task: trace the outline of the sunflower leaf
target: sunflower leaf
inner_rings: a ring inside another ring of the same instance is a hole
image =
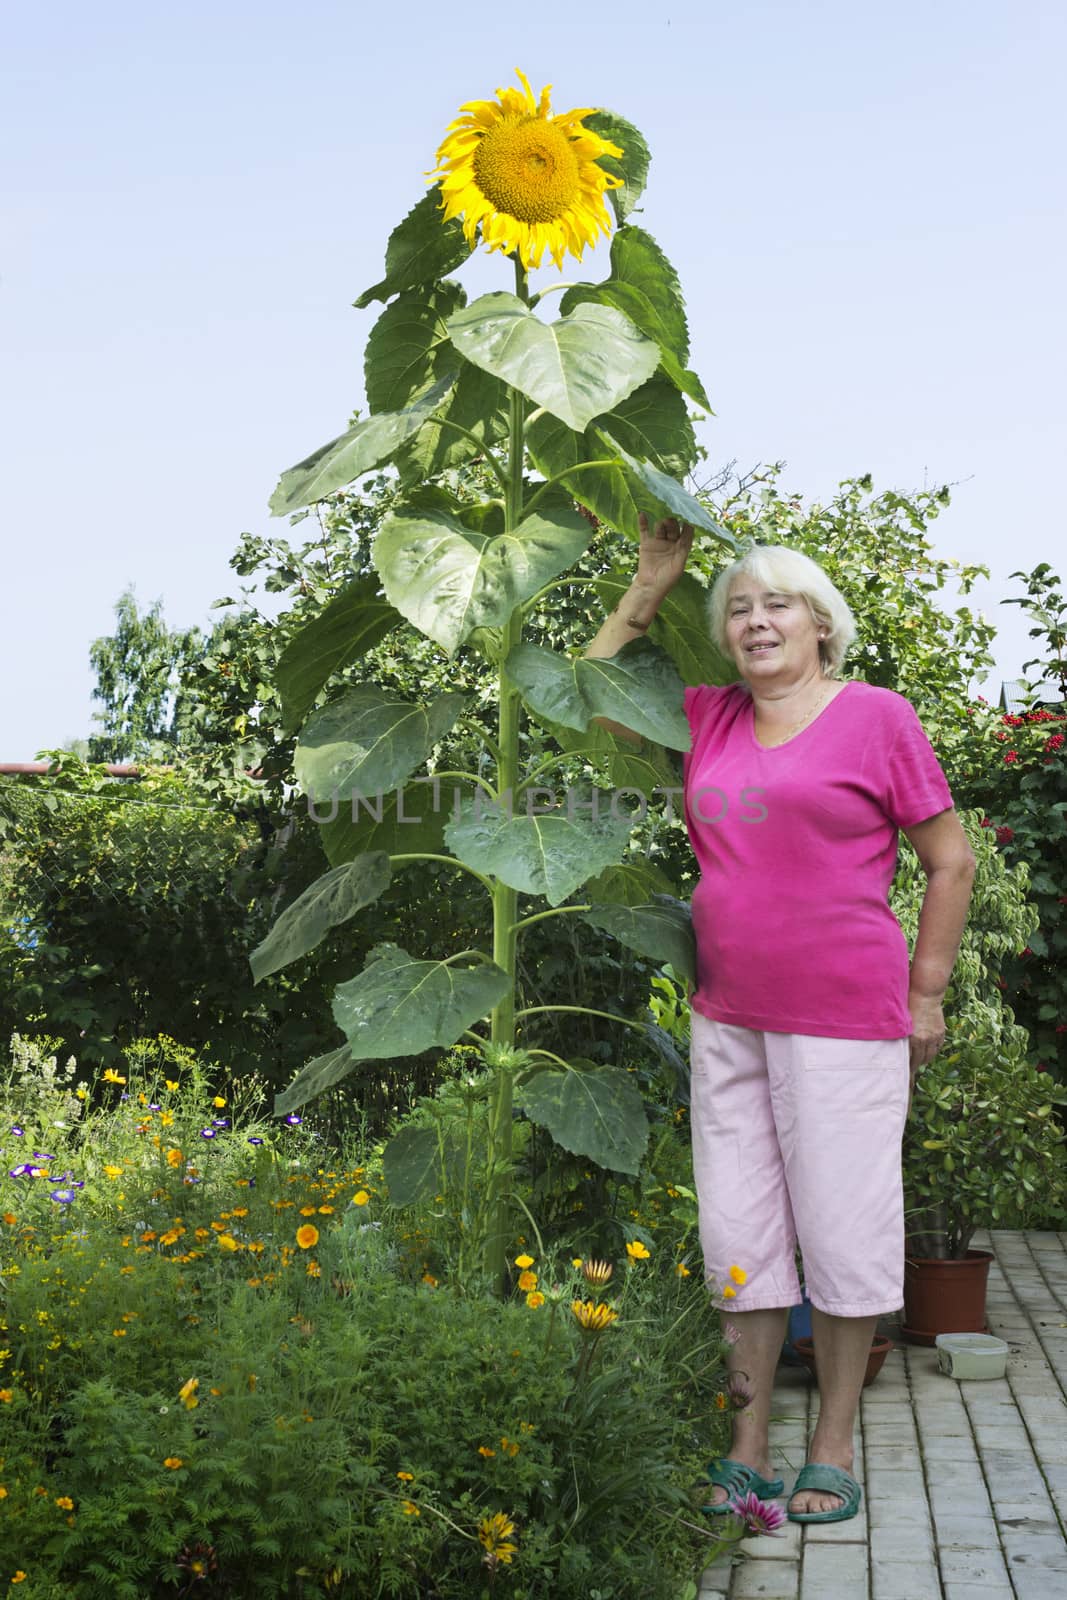
[[[467,260],[471,252],[458,218],[442,221],[439,190],[435,186],[416,205],[390,235],[386,250],[385,277],[378,283],[364,291],[354,303],[356,309],[363,309],[375,300],[387,300],[395,294],[435,282],[454,270]]]
[[[380,413],[359,422],[344,434],[326,444],[283,474],[269,504],[272,515],[279,516],[313,504],[388,461],[404,441],[419,430],[450,389],[454,381],[453,376],[445,376],[410,406],[401,411]]]
[[[456,375],[461,361],[448,336],[447,320],[466,300],[461,285],[447,281],[416,290],[405,291],[383,311],[368,337],[364,359],[365,392],[371,414],[401,410],[443,377]]]
[[[733,547],[736,541],[720,524],[715,521],[701,503],[692,496],[677,482],[651,463],[633,458],[607,431],[609,424],[598,427],[595,431],[607,448],[613,448],[628,476],[636,480],[654,501],[659,515],[673,517],[709,532]]]
[[[659,363],[659,347],[639,331],[625,314],[610,305],[584,304],[552,324],[543,324],[520,298],[502,291],[485,295],[450,318],[448,326],[454,344],[470,362],[511,385],[572,428],[580,432],[596,417],[610,410],[652,376]]]
[[[581,914],[584,921],[612,934],[625,946],[661,965],[667,963],[692,983],[696,982],[694,935],[689,907],[667,895],[656,901],[634,906],[611,904],[595,904]]]
[[[314,949],[330,929],[348,920],[364,907],[380,897],[390,880],[391,872],[389,858],[383,851],[358,856],[350,863],[331,869],[312,884],[281,914],[266,937],[251,953],[250,962],[255,984]]]
[[[285,1116],[334,1085],[350,1074],[357,1064],[347,1044],[309,1061],[298,1072],[287,1088],[275,1097],[273,1113],[277,1116]]]
[[[405,444],[397,454],[395,462],[403,486],[422,482],[446,470],[463,464],[478,456],[482,448],[490,447],[506,437],[509,417],[507,385],[463,359],[450,347],[458,365],[458,377],[454,388],[416,435]],[[440,426],[437,420],[467,429],[474,439],[457,432],[454,426]]]
[[[515,1101],[529,1119],[547,1128],[555,1141],[570,1153],[592,1160],[604,1169],[636,1175],[648,1141],[649,1126],[641,1093],[630,1074],[616,1066],[599,1066],[582,1058],[561,1068],[540,1071],[516,1088]]]
[[[362,972],[336,988],[332,1006],[334,1018],[346,1036],[353,1060],[386,1059],[418,1054],[435,1047],[453,1045],[465,1030],[481,1019],[507,994],[512,982],[506,971],[488,961],[467,969],[450,966],[446,960],[418,960],[399,947],[388,943],[374,947]]]
[[[600,904],[607,903],[629,906],[646,904],[652,894],[661,893],[671,895],[675,888],[658,867],[644,859],[639,857],[606,868],[584,886],[585,898]]]
[[[476,786],[473,780],[441,780],[424,775],[394,789],[355,800],[354,813],[352,803],[331,805],[331,816],[321,819],[311,807],[308,812],[321,828],[320,840],[330,865],[338,866],[370,851],[383,851],[390,855],[418,853],[444,854],[444,827],[451,816],[458,815],[459,800],[472,798]]]
[[[345,804],[353,794],[369,797],[406,781],[455,722],[466,703],[466,695],[445,692],[424,707],[374,683],[354,685],[341,698],[315,711],[305,725],[294,756],[295,775],[304,793],[315,803],[337,797]]]
[[[337,593],[324,609],[288,642],[278,662],[274,679],[281,697],[284,727],[288,732],[298,726],[331,676],[381,641],[401,620],[399,613],[378,595],[379,584],[376,574],[356,580]]]
[[[592,538],[592,526],[569,506],[552,505],[548,512],[526,517],[513,532],[492,536],[466,526],[443,511],[404,507],[389,514],[381,525],[374,546],[374,558],[389,600],[410,622],[451,654],[479,627],[504,626],[515,608],[579,558]]]
[[[599,811],[596,817],[582,815],[593,801],[576,801],[572,790],[568,795],[566,813],[558,808],[528,815],[510,814],[507,808],[483,803],[480,798],[461,807],[460,819],[446,825],[445,842],[458,859],[475,870],[499,877],[505,884],[525,894],[544,895],[552,906],[560,905],[585,880],[622,857],[633,821],[628,813]]]
[[[506,657],[505,671],[535,715],[544,715],[566,726],[584,731],[595,716],[601,716],[616,721],[648,739],[680,751],[689,750],[691,741],[688,722],[683,707],[684,686],[669,655],[647,638],[634,638],[611,658],[568,657],[532,644],[517,644]]]
[[[600,109],[584,119],[586,126],[601,137],[614,143],[624,151],[621,158],[603,156],[597,161],[605,170],[623,180],[622,186],[607,192],[618,223],[623,224],[634,209],[646,185],[651,157],[650,150],[643,136],[634,125],[614,112]]]
[[[557,723],[541,712],[536,718],[564,751],[579,756],[616,790],[631,790],[650,798],[657,792],[675,791],[681,796],[679,775],[661,743],[645,740],[640,747],[595,722],[582,731]],[[669,887],[665,882],[656,886],[665,890]],[[644,900],[647,894],[637,898]]]

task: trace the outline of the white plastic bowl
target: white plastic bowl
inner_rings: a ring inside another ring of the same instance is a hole
[[[1005,1377],[1009,1348],[1006,1342],[994,1336],[975,1332],[937,1334],[935,1341],[940,1371],[957,1380],[993,1379]]]

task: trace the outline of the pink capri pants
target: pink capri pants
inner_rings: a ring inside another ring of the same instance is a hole
[[[901,1145],[909,1098],[909,1040],[854,1040],[757,1031],[718,1022],[691,1011],[691,1123],[700,1236],[708,1285],[716,1305],[736,1311],[796,1305],[802,1300],[794,1254],[799,1240],[807,1292],[814,1307],[828,1314],[853,1317],[890,1313],[903,1305],[904,1229]],[[720,1293],[733,1263],[746,1269],[747,1281],[728,1302]]]

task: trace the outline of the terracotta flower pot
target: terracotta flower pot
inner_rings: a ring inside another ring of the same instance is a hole
[[[862,1387],[869,1386],[880,1371],[889,1352],[893,1347],[893,1341],[884,1336],[876,1334],[873,1339]],[[817,1380],[814,1345],[813,1339],[799,1336],[793,1342],[796,1353],[802,1363]]]
[[[986,1317],[986,1295],[989,1266],[993,1258],[992,1253],[969,1249],[962,1259],[930,1259],[911,1257],[905,1258],[903,1339],[910,1343],[933,1347],[937,1334],[957,1332],[989,1332]]]

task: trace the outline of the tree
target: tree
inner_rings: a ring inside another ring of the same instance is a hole
[[[199,652],[202,641],[199,629],[170,629],[163,620],[161,599],[141,613],[132,587],[124,591],[115,605],[116,632],[92,641],[89,659],[98,679],[91,697],[104,708],[93,715],[102,730],[89,738],[89,756],[92,761],[119,762],[150,758],[163,759],[189,735],[189,703],[181,688],[183,675]]]

